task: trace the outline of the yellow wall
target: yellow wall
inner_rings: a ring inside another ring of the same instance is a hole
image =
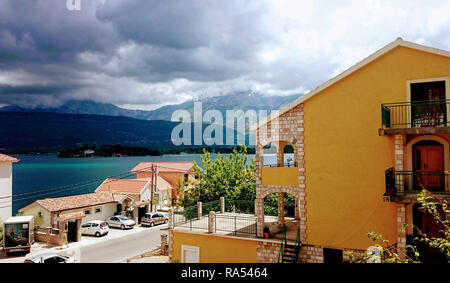
[[[181,245],[195,246],[200,248],[200,263],[256,263],[257,251],[257,242],[243,238],[239,239],[214,235],[206,235],[180,232],[180,231],[173,230],[173,259],[181,262]]]
[[[365,249],[373,243],[366,236],[367,232],[374,231],[388,237],[393,243],[397,243],[396,205],[382,202],[382,196],[385,191],[385,180],[384,173],[387,168],[394,166],[394,154],[393,137],[380,137],[377,132],[381,125],[380,104],[407,101],[407,80],[450,76],[450,60],[449,58],[401,47],[395,49],[306,101],[304,107],[306,190],[307,236],[307,244],[320,245],[327,247]]]
[[[262,185],[282,185],[299,186],[299,172],[298,168],[290,167],[292,168],[280,167],[262,167]]]

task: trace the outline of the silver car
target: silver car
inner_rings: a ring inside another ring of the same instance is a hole
[[[132,227],[136,224],[135,221],[124,216],[120,215],[115,215],[117,216],[113,216],[108,219],[107,220],[108,225],[111,227],[120,228],[123,230],[129,228],[134,228]]]
[[[161,224],[165,224],[168,222],[168,218],[164,215],[161,213],[145,213],[145,214],[141,219],[141,225],[153,227],[154,225]]]
[[[24,263],[75,263],[77,262],[75,258],[60,255],[47,253],[49,254],[43,254],[27,257],[24,261]]]
[[[81,226],[81,231],[82,235],[94,235],[98,237],[108,234],[109,230],[109,228],[108,223],[104,221],[94,220],[95,221],[90,221],[82,225]]]

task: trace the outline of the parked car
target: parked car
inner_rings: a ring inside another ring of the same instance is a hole
[[[161,213],[146,213],[141,219],[141,225],[153,227],[154,225],[161,224],[166,224],[168,221],[168,217],[164,215]]]
[[[81,225],[81,233],[84,235],[94,235],[98,237],[108,234],[109,230],[109,226],[107,222],[98,220],[93,220]]]
[[[108,225],[111,227],[121,228],[123,230],[127,228],[134,228],[132,227],[136,224],[135,221],[124,216],[120,215],[115,215],[117,216],[113,216],[108,219],[107,220]]]
[[[29,257],[27,257],[24,261],[24,263],[75,263],[77,262],[75,258],[64,256],[59,255],[55,254],[49,254],[51,253],[47,254],[42,254]]]

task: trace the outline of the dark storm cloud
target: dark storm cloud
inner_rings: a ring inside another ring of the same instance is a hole
[[[169,103],[176,103],[200,95],[204,96],[251,90],[269,95],[298,93],[310,89],[353,64],[399,36],[409,40],[445,49],[450,49],[449,19],[450,6],[447,1],[434,1],[429,6],[417,0],[392,2],[374,1],[342,1],[333,5],[328,1],[206,0],[82,0],[81,11],[68,11],[65,0],[2,0],[0,4],[0,103],[17,103],[26,105],[57,104],[68,99],[89,99],[141,108],[149,108]],[[410,21],[417,17],[422,21]]]

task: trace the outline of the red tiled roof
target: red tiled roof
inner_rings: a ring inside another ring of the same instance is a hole
[[[190,171],[194,164],[194,162],[141,162],[131,170],[132,173],[145,172],[151,172],[152,165],[157,167],[159,173],[160,172],[181,172],[186,173]]]
[[[85,212],[71,212],[73,213],[68,213],[59,215],[59,221],[69,221],[84,218],[82,217],[86,217],[87,216],[83,213]]]
[[[140,194],[142,190],[146,185],[149,181],[149,179],[111,179],[107,178],[97,189],[96,192],[111,192],[115,194],[120,194],[124,195],[129,194]]]
[[[19,161],[19,159],[3,154],[0,153],[0,162],[8,162],[15,163]]]
[[[68,210],[73,209],[91,206],[109,203],[115,203],[114,198],[112,193],[90,193],[92,194],[87,194],[56,198],[49,198],[41,200],[37,200],[36,202],[46,209],[51,212]]]

